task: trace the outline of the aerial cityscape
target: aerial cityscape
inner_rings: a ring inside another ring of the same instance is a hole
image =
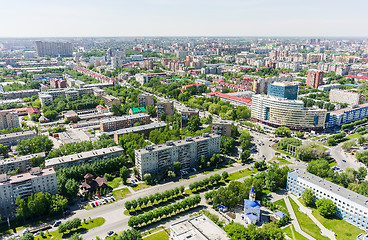
[[[305,3],[245,0],[184,2],[160,0],[134,2],[118,1],[77,1],[53,2],[38,0],[0,3],[0,19],[4,23],[0,32],[0,239],[43,240],[53,239],[92,240],[312,240],[368,240],[368,15],[368,2],[316,1]]]

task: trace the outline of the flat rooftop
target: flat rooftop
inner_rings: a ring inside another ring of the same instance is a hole
[[[101,156],[112,153],[123,151],[123,149],[119,146],[114,146],[112,147],[104,148],[85,152],[68,155],[49,159],[45,161],[45,167],[49,167],[57,165],[64,163],[76,161],[94,157],[99,156]]]
[[[41,153],[32,154],[23,156],[19,156],[14,158],[8,158],[0,160],[0,165],[8,164],[17,162],[21,162],[24,161],[29,160],[35,157],[45,157],[45,152],[41,152]]]
[[[17,137],[20,136],[25,136],[33,134],[36,134],[35,130],[29,130],[27,131],[17,132],[5,134],[1,134],[0,136],[0,140],[4,139]]]
[[[8,176],[8,180],[6,181],[0,182],[0,185],[14,184],[17,183],[24,181],[30,180],[30,179],[48,175],[55,174],[55,170],[52,168],[46,168],[41,171],[38,174],[24,173],[12,176]],[[1,175],[1,177],[2,179],[4,175],[5,177],[5,174]]]
[[[140,114],[128,115],[124,115],[119,117],[115,117],[101,120],[100,122],[103,123],[113,122],[117,121],[121,121],[133,119],[147,117],[149,117],[149,115],[145,113],[138,113]]]
[[[158,151],[171,148],[172,147],[177,146],[181,146],[193,143],[194,142],[199,142],[210,138],[214,138],[216,137],[220,138],[221,136],[216,134],[210,133],[206,136],[203,136],[189,137],[187,138],[182,140],[172,141],[168,141],[168,142],[163,144],[153,145],[153,149],[149,150],[147,150],[147,148],[136,149],[135,151],[141,153],[141,154],[148,153],[154,151]],[[187,141],[186,139],[190,138],[190,141]],[[166,143],[170,142],[172,143],[168,145],[168,144]]]
[[[159,128],[163,127],[162,128],[166,127],[167,124],[164,122],[157,122],[155,123],[147,124],[133,127],[122,129],[110,132],[102,132],[102,134],[113,135],[115,134],[120,135],[137,132],[138,131],[148,130],[153,129]]]
[[[202,214],[203,215],[196,216],[183,221],[178,222],[170,226],[170,230],[174,233],[174,239],[177,240],[188,240],[186,239],[195,240],[226,240],[231,239],[227,235],[225,231],[218,226],[206,216]]]
[[[298,176],[298,177],[316,185],[317,185],[326,190],[334,193],[339,195],[344,198],[352,201],[365,207],[368,207],[368,197],[366,197],[350,190],[338,185],[319,177],[303,170],[299,169],[295,169],[291,171],[288,173]]]

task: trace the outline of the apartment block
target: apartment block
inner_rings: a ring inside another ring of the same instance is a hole
[[[162,115],[163,114],[167,114],[165,115],[169,116],[173,114],[174,114],[174,105],[173,101],[161,101],[157,102],[157,116],[159,120]]]
[[[183,111],[179,114],[181,114],[181,123],[180,121],[181,128],[183,128],[187,127],[191,117],[194,116],[199,116],[199,112],[193,109],[188,109],[184,111]]]
[[[332,128],[337,126],[341,126],[345,124],[353,122],[368,117],[368,103],[358,105],[337,110],[327,113],[326,124],[326,128]]]
[[[102,94],[101,99],[104,100],[105,104],[110,107],[114,104],[120,106],[121,104],[121,103],[120,99],[111,95],[103,95]]]
[[[144,107],[146,108],[148,106],[154,106],[154,96],[150,94],[139,94],[138,97],[138,103],[139,107]]]
[[[366,231],[368,230],[368,198],[364,196],[338,185],[319,177],[300,169],[294,169],[288,173],[286,189],[297,196],[301,196],[305,189],[310,189],[314,192],[316,200],[324,198],[332,200],[337,208],[337,216],[350,223]]]
[[[45,166],[48,168],[52,167],[56,170],[62,168],[76,166],[87,163],[92,163],[96,161],[101,159],[112,158],[120,156],[123,154],[123,149],[119,146],[114,146],[112,147],[104,148],[85,152],[68,155],[49,159],[45,161]]]
[[[35,41],[36,49],[36,50],[38,57],[43,57],[47,56],[56,57],[60,55],[60,56],[65,57],[71,57],[73,53],[72,48],[72,44],[69,42],[59,42],[39,41]]]
[[[100,131],[102,132],[113,131],[125,128],[133,127],[134,122],[144,121],[146,125],[150,123],[150,117],[148,114],[142,113],[141,114],[127,115],[111,118],[105,119],[100,121]]]
[[[329,94],[329,98],[331,102],[346,103],[350,105],[358,105],[364,102],[365,98],[361,93],[349,91],[348,90],[332,89]]]
[[[232,123],[228,121],[226,121],[220,120],[222,121],[213,122],[212,125],[212,132],[213,134],[217,134],[222,136],[231,137],[231,131]]]
[[[31,96],[39,94],[40,90],[36,89],[31,89],[29,90],[21,90],[17,91],[1,92],[3,99],[15,99],[20,98],[22,99],[28,97],[33,97]]]
[[[17,145],[17,143],[23,140],[27,140],[33,137],[37,136],[37,134],[35,130],[27,130],[29,131],[15,132],[16,133],[2,134],[0,136],[0,144],[2,144],[6,146],[13,146]]]
[[[0,130],[11,128],[15,128],[20,126],[19,121],[19,116],[15,111],[3,110],[4,111],[0,111]]]
[[[268,86],[270,83],[277,82],[291,82],[293,78],[291,75],[287,75],[289,76],[276,77],[258,78],[253,80],[253,88],[252,90],[257,94],[265,93],[266,94],[268,90]]]
[[[135,163],[138,170],[138,178],[142,180],[145,173],[156,173],[168,167],[172,167],[175,162],[179,162],[183,168],[196,167],[202,156],[208,158],[215,154],[220,153],[220,147],[221,135],[205,133],[203,136],[191,137],[187,137],[183,140],[173,141],[169,141],[164,144],[146,146],[146,148],[135,150]]]
[[[120,129],[116,131],[104,133],[106,134],[114,137],[114,140],[117,145],[119,142],[119,137],[125,134],[134,133],[143,134],[147,137],[149,137],[150,132],[156,129],[161,129],[165,128],[167,124],[164,122],[158,122],[154,123],[148,124],[132,127],[128,128]]]
[[[54,78],[50,80],[50,86],[53,88],[66,88],[66,81],[62,79],[56,79]]]
[[[312,88],[317,88],[321,85],[323,85],[323,80],[324,72],[322,71],[315,70],[311,70],[308,72],[307,81],[307,86],[311,87]]]
[[[28,171],[31,167],[30,161],[31,159],[40,157],[43,158],[46,156],[44,152],[40,152],[42,153],[38,153],[29,155],[14,157],[9,158],[0,160],[0,174],[2,174],[7,173],[7,172],[12,170],[19,169],[19,172],[24,172]]]
[[[16,206],[15,203],[17,197],[20,196],[25,198],[30,196],[32,194],[40,192],[47,192],[51,194],[58,194],[58,187],[57,183],[55,170],[53,168],[49,168],[41,170],[38,166],[37,168],[32,168],[29,172],[17,175],[11,176],[4,174],[0,175],[0,213],[2,218],[11,217],[15,216],[16,212],[15,211]]]
[[[74,99],[74,100],[78,99],[78,97],[83,95],[86,94],[94,94],[95,88],[64,88],[62,89],[49,89],[48,91],[42,92],[39,93],[39,97],[41,104],[43,104],[47,105],[51,103],[52,103],[53,99],[54,99],[60,96],[63,96],[67,98],[70,97]]]

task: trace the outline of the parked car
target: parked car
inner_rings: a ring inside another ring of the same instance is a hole
[[[344,162],[346,162],[346,160],[341,160]]]
[[[110,231],[106,233],[109,235],[109,236],[115,233],[113,232],[115,231]]]
[[[60,222],[62,221],[58,220],[54,222],[56,223],[53,224],[53,227],[57,227],[62,223]]]

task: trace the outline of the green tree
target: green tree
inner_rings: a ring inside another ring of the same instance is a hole
[[[124,184],[125,184],[130,175],[129,169],[125,166],[124,165],[121,169],[120,167],[120,176],[122,179]]]
[[[48,110],[43,113],[44,117],[45,117],[50,120],[53,121],[51,120],[55,120],[58,114],[55,110]]]
[[[8,147],[7,147],[2,144],[0,144],[0,155],[4,155],[4,157],[8,157]]]
[[[38,122],[39,117],[40,119],[40,114],[35,113],[31,113],[30,116],[31,120],[37,122]]]
[[[290,137],[291,135],[291,130],[289,128],[285,127],[278,127],[275,131],[275,135],[277,136],[286,137]]]
[[[242,163],[244,163],[248,161],[250,157],[251,153],[250,150],[243,150],[245,151],[241,152],[240,157]]]
[[[316,202],[317,209],[320,214],[325,217],[329,217],[333,216],[336,212],[336,207],[333,202],[332,200],[324,198],[321,199],[317,201]]]
[[[305,202],[307,206],[312,206],[314,204],[314,200],[315,198],[313,190],[309,189],[305,189],[302,194],[302,198]]]
[[[199,116],[195,115],[193,116],[191,116],[187,127],[188,130],[194,132],[198,130],[201,124]]]
[[[52,141],[46,136],[44,135],[40,135],[42,136],[37,136],[29,139],[20,141],[17,145],[17,151],[18,151],[20,155],[25,155],[37,153],[42,152],[48,152],[52,149],[53,145]]]
[[[151,174],[149,173],[145,173],[147,174],[144,174],[143,178],[147,185],[148,183],[149,185],[152,184],[152,179],[153,181]]]
[[[223,171],[225,172],[222,172],[222,177],[225,181],[229,176],[229,175],[227,171]]]
[[[146,111],[148,115],[150,115],[152,117],[156,117],[157,115],[157,111],[155,107],[154,106],[150,106],[150,105],[146,107]]]
[[[221,138],[220,149],[221,153],[226,154],[234,150],[235,148],[235,139],[231,137],[227,137],[223,136]]]
[[[363,181],[365,178],[367,174],[367,169],[364,167],[359,167],[358,171],[357,172],[357,176],[358,180]]]
[[[65,191],[65,196],[70,200],[74,199],[76,197],[79,190],[79,185],[77,181],[73,179],[68,179],[66,182],[65,187],[66,193]]]

